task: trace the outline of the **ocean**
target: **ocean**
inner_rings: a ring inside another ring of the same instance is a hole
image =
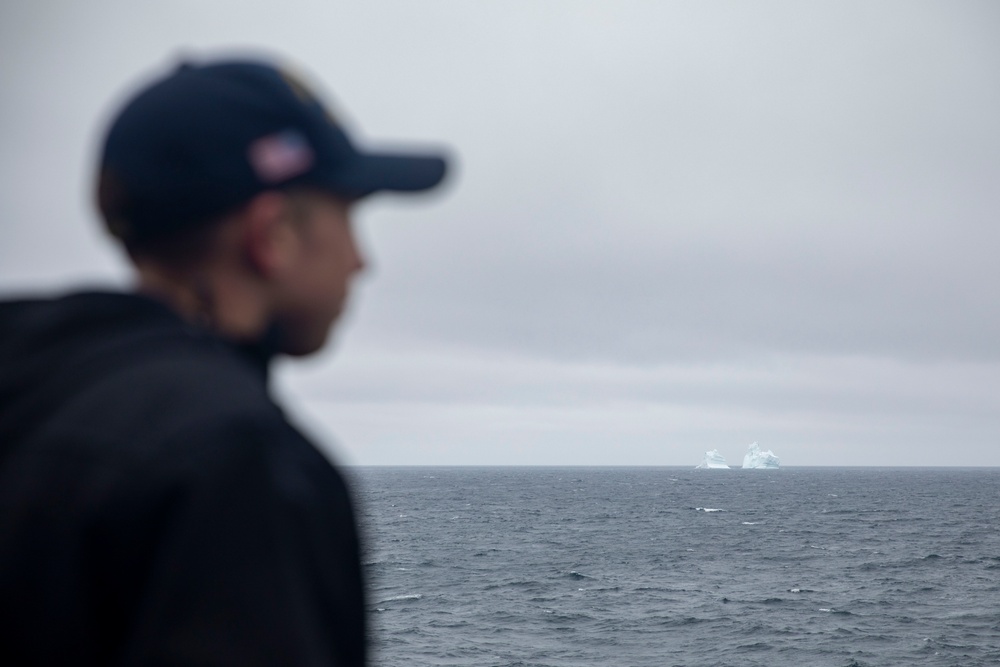
[[[698,470],[691,468],[496,468],[363,467],[350,469],[364,535],[374,665],[401,666],[445,665],[566,667],[609,666],[803,666],[1000,665],[1000,468],[784,468],[777,470]]]

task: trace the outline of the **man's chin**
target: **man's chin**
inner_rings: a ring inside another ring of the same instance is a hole
[[[287,340],[283,340],[279,350],[281,354],[291,357],[305,357],[316,353],[324,348],[329,338],[329,333],[320,339],[307,339],[299,340],[295,339]]]
[[[332,323],[329,327],[317,328],[311,328],[304,330],[300,328],[285,326],[280,326],[280,336],[278,340],[278,350],[281,354],[291,357],[305,357],[321,351],[329,342],[333,328]]]

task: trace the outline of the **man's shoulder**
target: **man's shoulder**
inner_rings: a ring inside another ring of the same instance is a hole
[[[269,428],[294,431],[287,423],[283,413],[269,395],[265,368],[256,365],[235,348],[214,338],[181,333],[154,336],[113,352],[105,362],[86,371],[85,385],[70,398],[60,412],[64,422],[79,433],[92,433],[96,439],[128,441],[132,447],[154,447],[165,441],[176,440],[180,434],[228,427],[232,425],[253,424],[262,429]]]
[[[53,300],[22,301],[0,310],[6,333],[0,340],[0,349],[10,362],[0,376],[0,425],[6,422],[47,441],[126,443],[134,450],[154,446],[180,432],[205,425],[252,419],[258,422],[284,424],[284,417],[267,392],[266,364],[201,329],[188,325],[161,304],[139,295],[104,293],[81,293]]]
[[[134,480],[127,485],[161,486],[234,471],[266,470],[277,479],[299,480],[289,488],[340,488],[341,480],[326,458],[287,418],[268,391],[266,362],[258,355],[183,322],[157,304],[129,295],[81,295],[68,296],[69,303],[21,301],[9,320],[20,333],[18,364],[0,370],[0,400],[0,425],[12,425],[24,436],[10,453],[12,469],[31,470],[44,477],[54,469],[74,471],[82,484],[94,479]]]

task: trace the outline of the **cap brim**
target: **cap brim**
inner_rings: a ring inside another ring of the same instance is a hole
[[[367,153],[358,153],[351,161],[336,173],[316,176],[320,184],[338,193],[357,198],[381,191],[416,192],[427,190],[437,186],[443,179],[447,170],[446,160],[440,156]]]

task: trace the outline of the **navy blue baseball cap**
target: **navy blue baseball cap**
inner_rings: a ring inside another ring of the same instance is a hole
[[[299,79],[277,66],[259,61],[227,61],[202,64],[185,64],[139,91],[112,120],[101,153],[98,188],[98,206],[110,232],[126,242],[147,240],[206,223],[240,206],[262,191],[293,186],[313,186],[353,200],[378,191],[414,192],[432,188],[442,180],[447,164],[441,155],[367,152],[357,149],[333,115]]]

